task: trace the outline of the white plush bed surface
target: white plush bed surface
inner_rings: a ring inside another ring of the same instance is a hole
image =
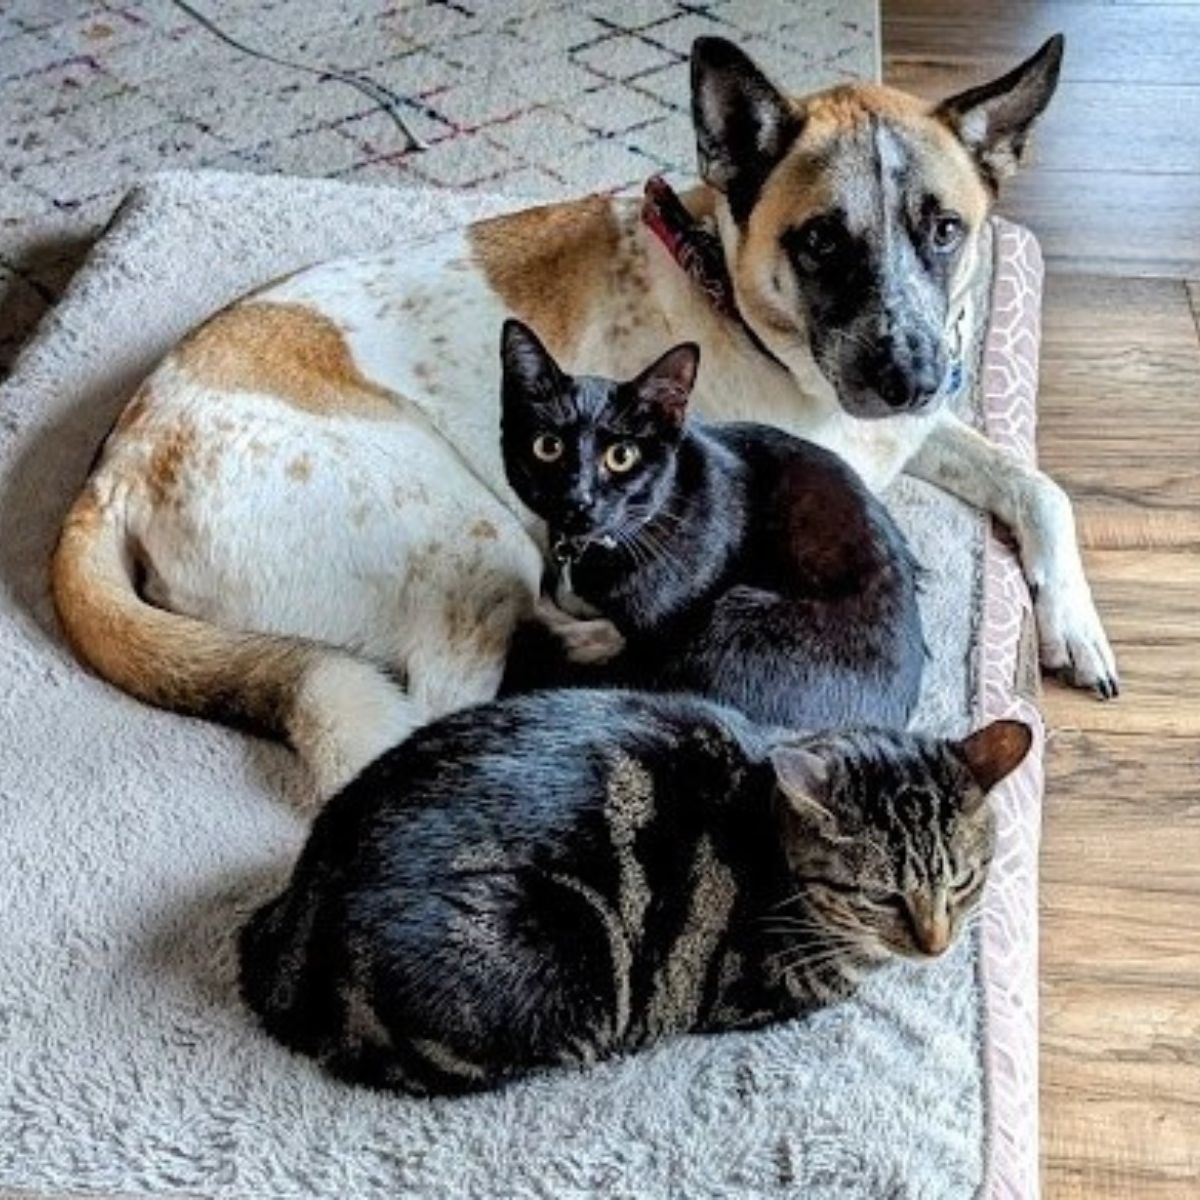
[[[850,1005],[761,1033],[680,1041],[584,1075],[549,1076],[479,1099],[427,1102],[354,1091],[272,1044],[237,1002],[230,947],[239,917],[283,879],[304,836],[301,773],[284,749],[140,705],[86,673],[66,651],[53,619],[45,570],[58,525],[115,413],[158,357],[189,325],[250,287],[317,259],[382,247],[506,207],[502,197],[382,189],[315,181],[200,173],[161,175],[135,192],[0,389],[0,804],[0,1190],[224,1197],[803,1196],[807,1200],[1029,1196],[1036,1194],[1036,859],[1040,764],[1034,760],[1001,792],[1002,848],[979,929],[933,969],[901,968],[875,981]],[[934,656],[919,720],[936,731],[959,732],[984,715],[1036,713],[1012,688],[1026,600],[1019,576],[978,515],[924,486],[904,481],[889,497],[930,573],[925,614]],[[1031,445],[1038,291],[1036,248],[1024,230],[998,225],[997,314],[980,355],[976,406],[991,430],[1027,454]]]

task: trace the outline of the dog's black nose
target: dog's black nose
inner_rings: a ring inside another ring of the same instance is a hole
[[[874,386],[879,395],[888,406],[897,410],[920,408],[936,395],[941,385],[944,369],[940,353],[924,351],[910,338],[902,345],[893,344],[889,338],[882,348],[876,362]]]

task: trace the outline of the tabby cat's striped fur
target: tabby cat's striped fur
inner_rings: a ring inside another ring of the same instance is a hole
[[[424,728],[368,769],[320,813],[288,889],[254,916],[241,939],[242,992],[273,1035],[351,1080],[420,1093],[451,1093],[485,1088],[545,1065],[589,1063],[678,1033],[749,1027],[792,1016],[848,994],[862,975],[895,957],[940,954],[980,895],[993,849],[993,821],[984,793],[1024,757],[1031,735],[1020,723],[998,721],[959,743],[875,730],[807,737],[767,731],[698,698],[576,691],[533,694],[461,712]]]

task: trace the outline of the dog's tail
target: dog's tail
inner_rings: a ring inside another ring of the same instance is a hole
[[[192,715],[214,719],[288,740],[313,772],[322,797],[339,789],[376,755],[407,734],[414,724],[409,701],[375,664],[320,643],[292,637],[237,632],[153,606],[136,589],[133,546],[121,503],[102,504],[91,487],[84,491],[67,516],[53,560],[52,587],[56,609],[69,642],[79,656],[106,679],[148,703]]]

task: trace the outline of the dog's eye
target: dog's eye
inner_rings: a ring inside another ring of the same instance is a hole
[[[609,446],[604,454],[604,463],[608,470],[614,473],[626,473],[640,461],[641,453],[637,445],[631,442],[618,442]]]
[[[834,217],[824,216],[811,219],[801,227],[799,235],[799,248],[802,253],[813,260],[824,261],[834,256],[842,247],[844,240],[844,231],[839,221]]]
[[[965,230],[964,221],[955,214],[946,212],[935,214],[932,222],[931,231],[931,238],[935,249],[942,253],[948,253],[956,249],[963,237]]]
[[[557,435],[550,433],[541,433],[533,440],[533,452],[536,458],[545,463],[557,461],[561,456],[564,448],[562,441]]]

